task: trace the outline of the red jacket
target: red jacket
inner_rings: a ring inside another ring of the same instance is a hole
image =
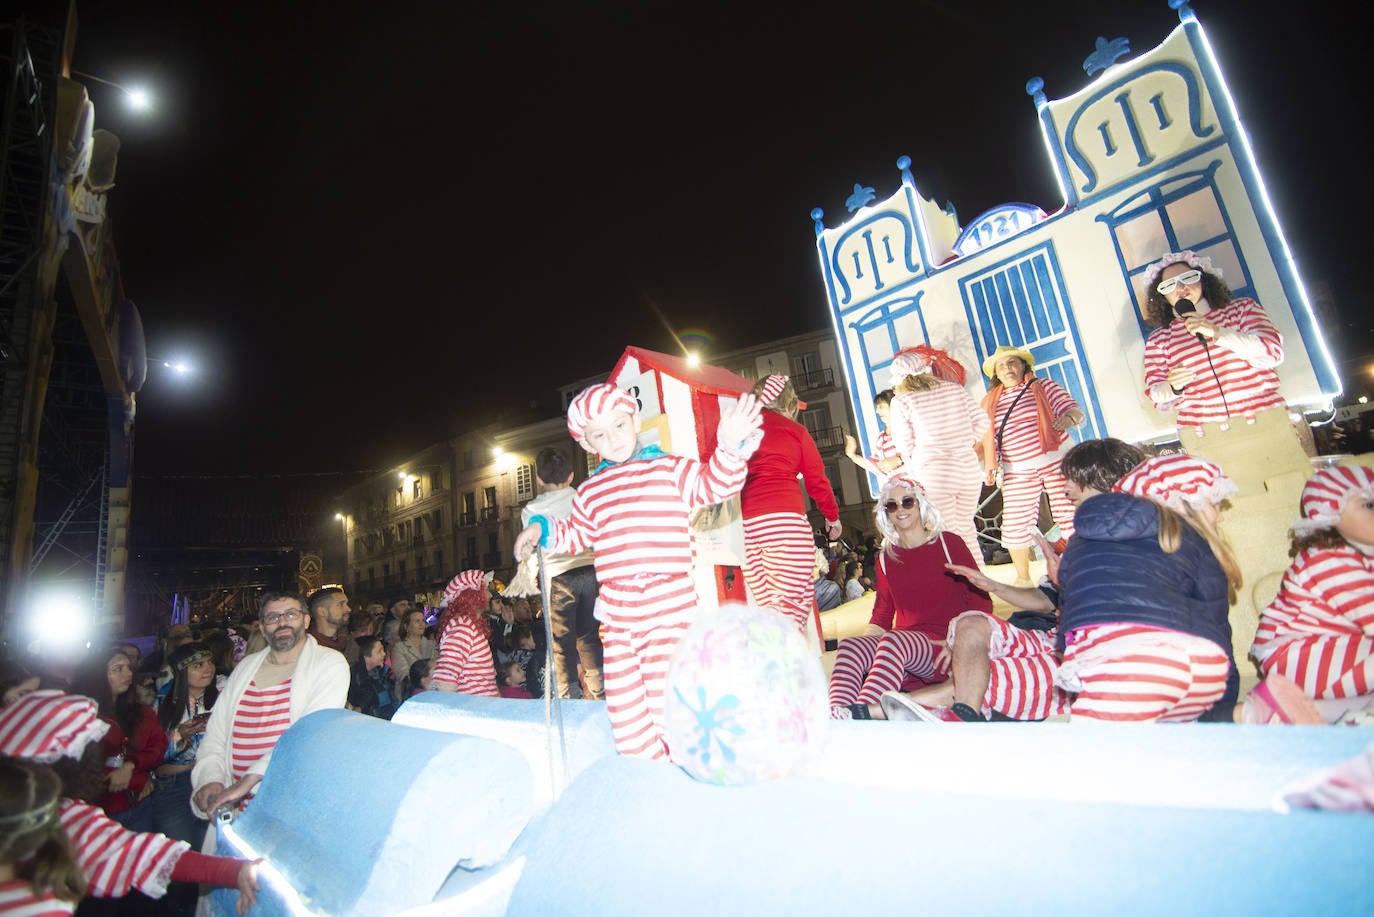
[[[763,439],[748,461],[748,473],[741,494],[741,512],[745,519],[773,513],[791,512],[805,515],[806,508],[798,482],[799,473],[808,492],[826,521],[839,519],[839,509],[818,450],[810,434],[803,425],[771,410],[763,410]]]

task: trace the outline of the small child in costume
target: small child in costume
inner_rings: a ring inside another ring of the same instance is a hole
[[[753,395],[742,395],[731,409],[722,410],[715,450],[707,463],[637,443],[641,419],[635,398],[605,382],[586,389],[573,400],[568,409],[568,432],[586,451],[600,455],[602,463],[578,489],[569,517],[552,522],[536,515],[514,542],[517,559],[537,543],[558,555],[593,549],[600,592],[596,607],[603,642],[605,694],[616,747],[621,754],[661,760],[668,758],[663,719],[665,681],[674,651],[690,623],[697,598],[692,576],[693,550],[689,522],[692,511],[738,495],[747,474],[747,460],[759,442],[760,407]]]
[[[245,914],[256,902],[255,861],[201,854],[161,834],[131,832],[85,801],[100,790],[103,770],[97,742],[109,728],[98,716],[94,700],[53,690],[35,691],[0,711],[0,755],[48,766],[61,778],[62,786],[55,817],[71,842],[74,859],[85,879],[87,897],[121,898],[136,890],[154,899],[164,896],[169,880],[207,884],[239,890],[238,911]]]
[[[49,767],[9,757],[0,758],[0,913],[34,917],[53,917],[72,913],[76,903],[84,894],[86,881],[74,859],[70,843],[58,820],[61,786],[60,778]]]
[[[436,628],[439,643],[438,656],[432,672],[432,686],[434,690],[492,697],[499,697],[490,642],[491,626],[486,614],[490,599],[488,589],[494,574],[475,570],[467,570],[456,575],[446,588],[440,602],[441,613]]]
[[[1292,525],[1294,560],[1283,577],[1278,596],[1262,612],[1251,653],[1267,676],[1282,675],[1291,680],[1336,718],[1351,710],[1358,722],[1362,710],[1374,716],[1374,628],[1374,468],[1337,466],[1318,471],[1305,485],[1300,502],[1302,518]]]

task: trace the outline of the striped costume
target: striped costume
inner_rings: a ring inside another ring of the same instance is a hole
[[[616,746],[621,754],[667,760],[663,720],[664,684],[673,652],[690,622],[697,599],[692,578],[694,554],[688,519],[696,509],[724,501],[740,492],[747,472],[746,457],[718,447],[708,462],[646,448],[647,457],[634,457],[618,465],[607,465],[579,486],[569,518],[552,521],[534,517],[546,529],[544,548],[561,555],[595,551],[595,567],[601,588],[595,616],[602,622],[605,694]]]
[[[1219,328],[1219,335],[1205,348],[1188,329],[1181,318],[1149,334],[1145,350],[1145,393],[1160,411],[1174,411],[1178,427],[1197,426],[1207,422],[1225,422],[1228,417],[1242,416],[1250,420],[1261,410],[1284,407],[1275,368],[1283,361],[1283,337],[1256,300],[1240,297],[1222,308],[1206,311],[1203,316]],[[1179,395],[1173,392],[1167,380],[1169,370],[1177,365],[1187,367],[1197,374]]]
[[[960,385],[942,381],[935,389],[897,394],[892,401],[889,430],[904,462],[904,472],[923,486],[943,517],[946,530],[963,539],[973,558],[981,558],[974,521],[984,473],[973,447],[988,429],[989,419]]]
[[[244,691],[234,718],[230,735],[230,776],[235,781],[242,779],[257,761],[272,750],[280,737],[290,725],[291,678],[279,684],[268,688],[261,688],[255,683],[250,683]]]
[[[1374,693],[1374,559],[1348,545],[1332,548],[1309,548],[1299,553],[1283,577],[1278,596],[1262,611],[1252,652],[1265,674],[1276,673],[1295,681],[1309,697],[1320,699],[1356,697]]]
[[[1070,706],[1071,717],[1116,722],[1194,722],[1225,694],[1231,663],[1225,651],[1212,641],[1192,634],[1129,623],[1093,625],[1077,629],[1069,636],[1056,683],[1076,696]]]
[[[813,623],[815,612],[813,568],[815,564],[815,541],[798,483],[799,476],[824,519],[831,523],[839,518],[839,509],[814,440],[804,426],[772,410],[762,413],[763,439],[749,460],[747,477],[740,496],[744,530],[745,561],[742,572],[754,604],[780,611],[804,630]]]
[[[131,832],[112,820],[96,807],[64,798],[59,809],[59,820],[71,840],[76,862],[88,880],[88,897],[121,897],[136,889],[153,898],[164,895],[176,864],[191,848],[184,842],[172,840],[160,834]]]
[[[830,679],[829,700],[832,707],[857,703],[876,704],[884,692],[898,690],[909,676],[930,683],[942,681],[948,673],[935,667],[935,659],[952,619],[969,609],[990,612],[993,604],[987,594],[943,569],[947,562],[972,567],[972,559],[960,538],[941,532],[937,539],[914,548],[893,547],[891,556],[885,548],[877,563],[877,591],[870,623],[885,633],[851,637],[840,642]]]
[[[457,693],[488,697],[500,697],[495,676],[495,667],[488,638],[479,629],[473,618],[459,615],[451,618],[440,635],[438,657],[434,664],[432,681],[457,685]]]
[[[14,879],[0,882],[0,913],[8,917],[59,917],[73,913],[75,902],[59,900],[50,892],[40,896],[35,895],[30,881],[23,879]]]
[[[1015,387],[997,386],[1000,391],[992,410],[991,427],[996,448],[1004,471],[1002,486],[1003,511],[1001,528],[1003,545],[1009,548],[1023,548],[1033,545],[1032,530],[1037,526],[1042,488],[1048,495],[1052,514],[1064,538],[1072,536],[1074,507],[1065,494],[1065,480],[1059,466],[1070,438],[1066,432],[1050,431],[1055,441],[1048,451],[1041,439],[1036,393],[1027,386],[1035,385],[1043,395],[1053,421],[1072,411],[1082,411],[1074,399],[1054,381],[1028,375]]]
[[[1056,632],[1021,629],[993,614],[971,611],[951,620],[945,645],[953,647],[959,622],[972,616],[982,616],[990,626],[989,655],[989,683],[981,711],[985,717],[994,711],[1016,720],[1040,720],[1068,712],[1070,696],[1054,683],[1059,667],[1059,659],[1056,649]]]

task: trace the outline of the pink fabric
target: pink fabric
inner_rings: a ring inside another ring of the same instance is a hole
[[[1076,695],[1070,706],[1071,717],[1117,722],[1194,722],[1223,696],[1230,664],[1224,649],[1196,635],[1131,624],[1102,624],[1077,629],[1067,647],[1056,683]]]
[[[59,821],[71,840],[76,860],[87,880],[89,897],[118,898],[136,889],[153,898],[163,896],[175,864],[190,848],[186,843],[172,840],[160,834],[131,832],[112,820],[96,807],[64,798],[59,809]]]

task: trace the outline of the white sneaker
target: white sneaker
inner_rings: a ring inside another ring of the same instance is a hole
[[[881,708],[889,721],[914,721],[936,723],[940,723],[944,721],[929,709],[916,702],[905,694],[898,692],[889,691],[882,694],[879,700]]]

